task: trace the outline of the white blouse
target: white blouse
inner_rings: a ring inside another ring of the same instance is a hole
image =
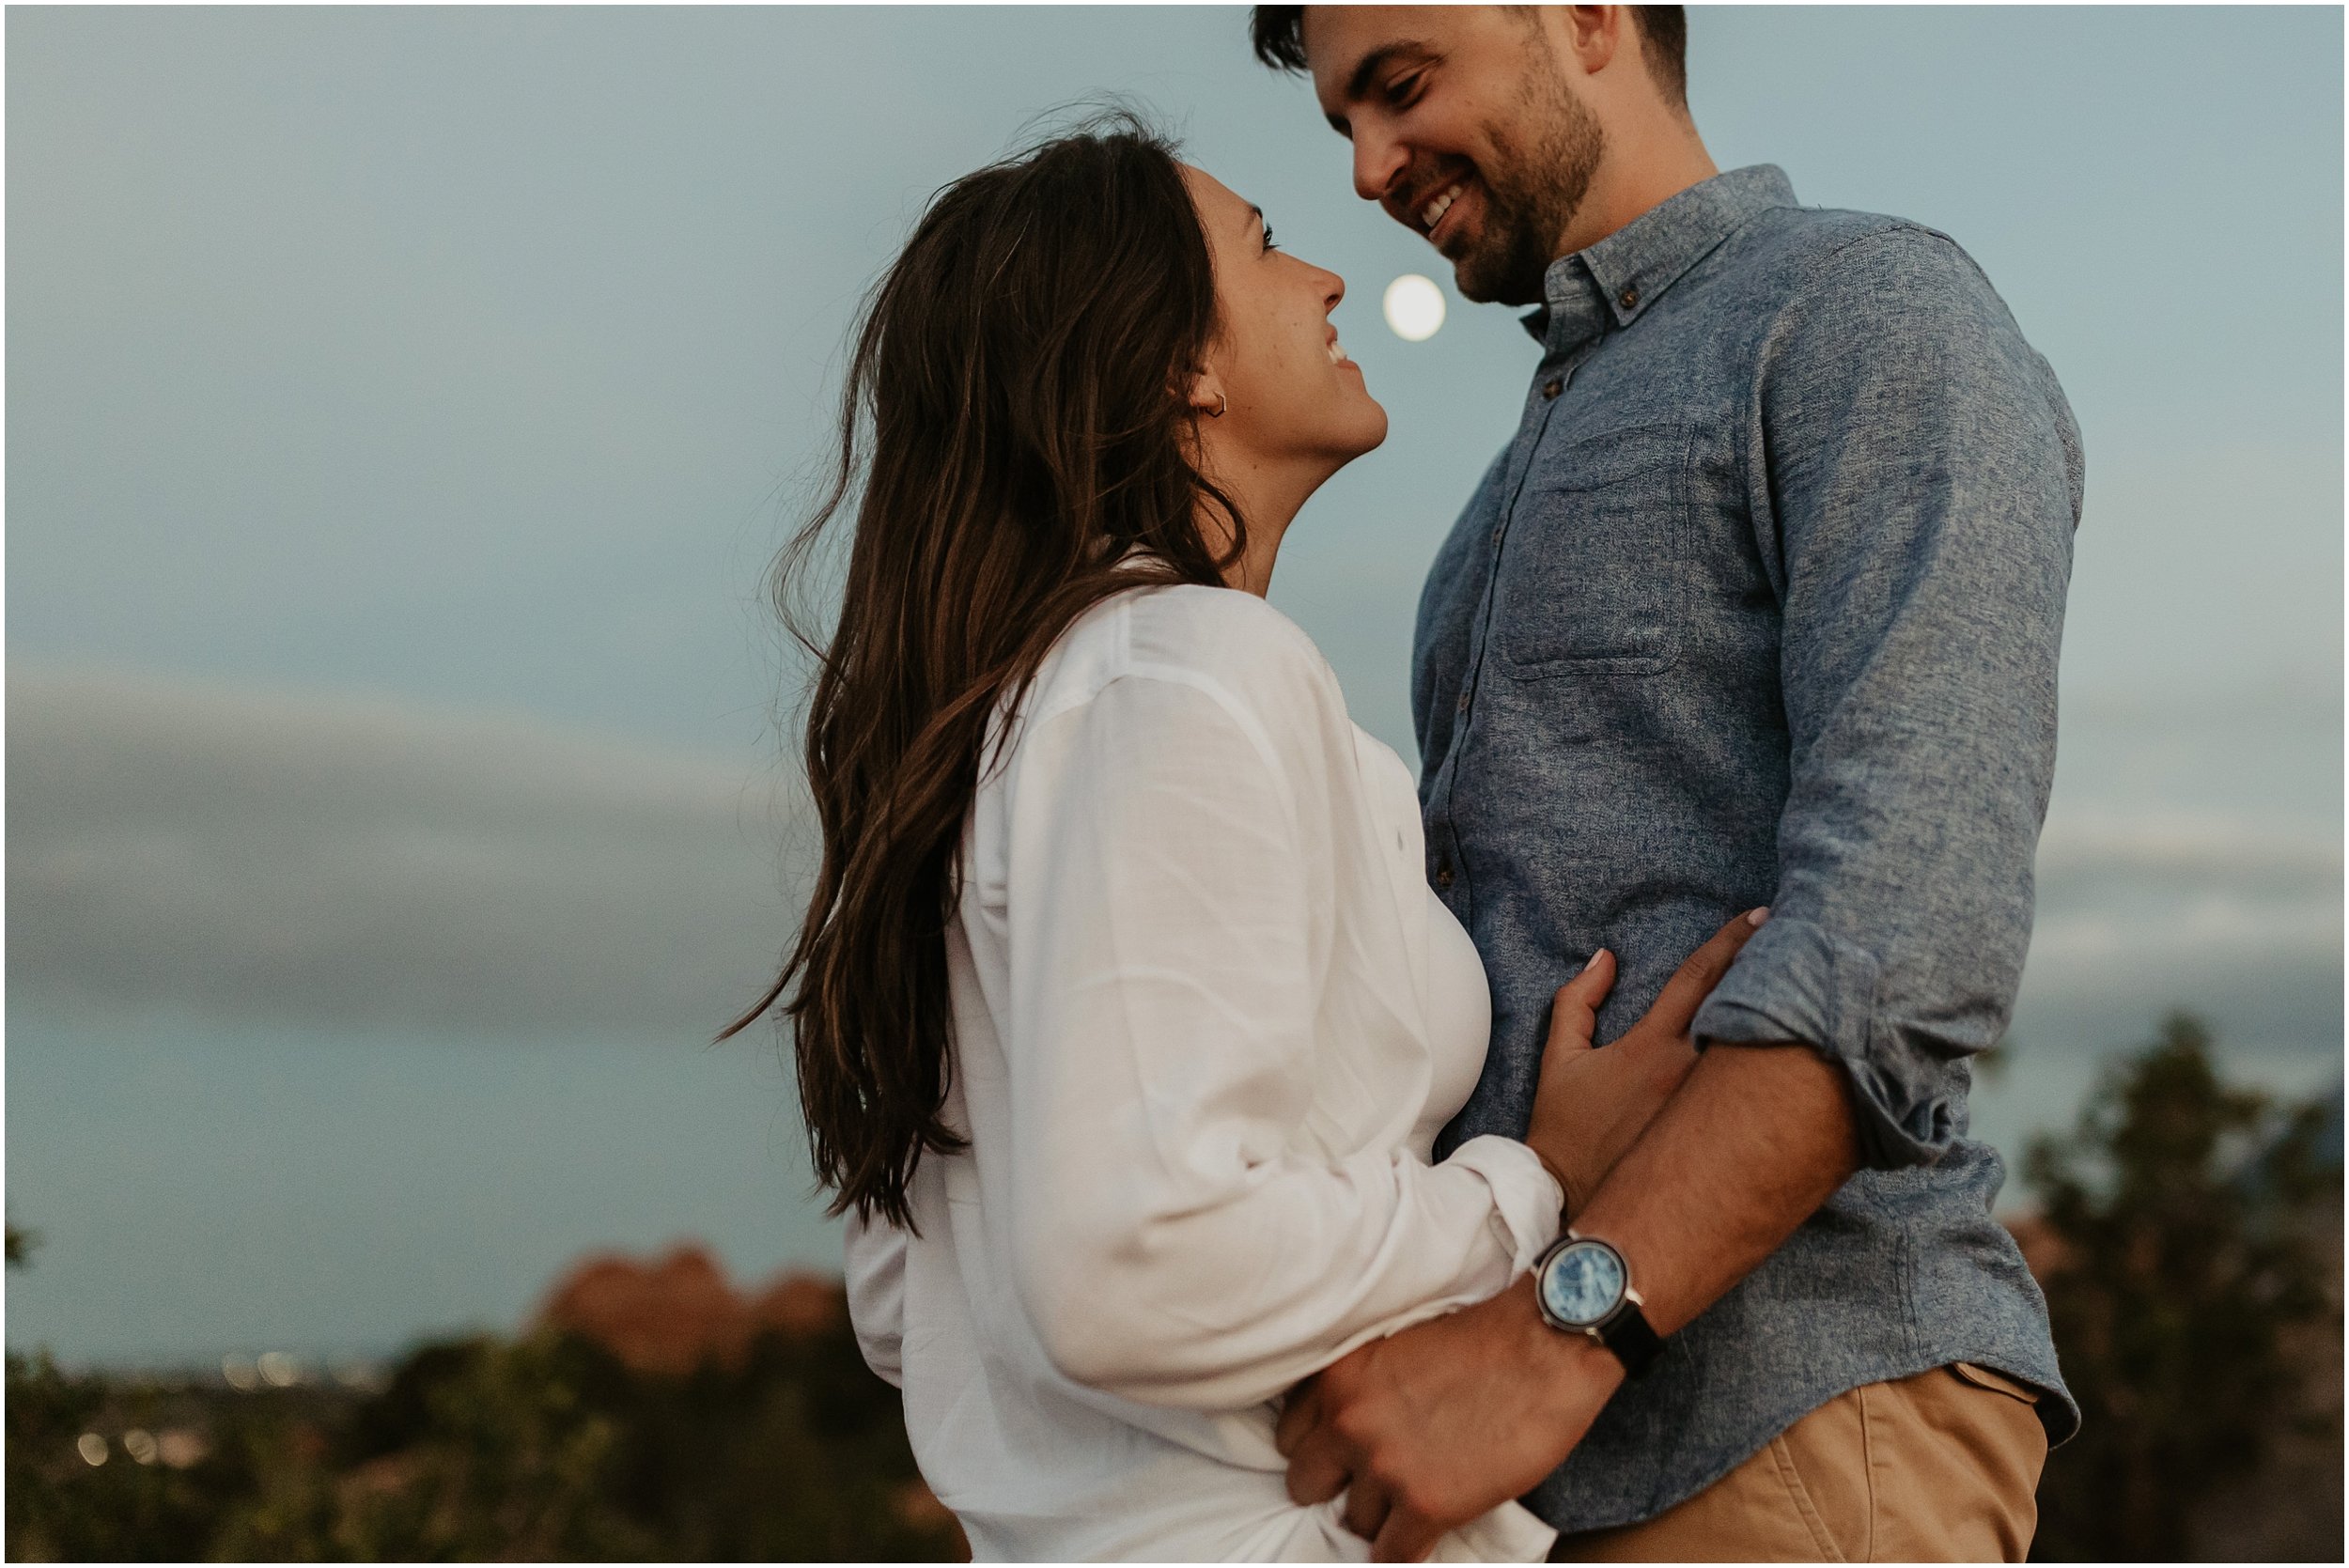
[[[1360,1343],[1501,1292],[1556,1234],[1563,1194],[1525,1144],[1485,1136],[1430,1165],[1433,1138],[1473,1088],[1486,1050],[1489,999],[1473,946],[1425,886],[1417,794],[1402,760],[1349,722],[1336,679],[1304,633],[1263,601],[1238,591],[1180,585],[1125,592],[1086,614],[1055,644],[975,798],[962,850],[959,914],[947,934],[955,1041],[944,1120],[970,1140],[958,1157],[922,1156],[910,1189],[917,1234],[850,1222],[847,1257],[851,1316],[869,1362],[904,1390],[907,1427],[923,1473],[984,1560],[1364,1560],[1368,1545],[1339,1524],[1340,1502],[1304,1509],[1290,1503],[1272,1434],[1282,1393]],[[1443,1538],[1438,1560],[1540,1560],[1552,1532],[1514,1502]]]

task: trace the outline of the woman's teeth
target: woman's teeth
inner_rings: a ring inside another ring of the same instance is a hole
[[[1328,345],[1327,350],[1330,361],[1334,365],[1346,363],[1346,356],[1340,344],[1334,337]]]
[[[1441,218],[1464,189],[1464,183],[1457,183],[1441,193],[1423,209],[1420,215],[1423,230],[1431,230]]]

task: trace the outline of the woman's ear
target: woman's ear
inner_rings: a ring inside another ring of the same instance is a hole
[[[1195,414],[1212,418],[1221,418],[1229,406],[1220,377],[1213,370],[1204,369],[1192,375],[1187,397],[1189,405]]]

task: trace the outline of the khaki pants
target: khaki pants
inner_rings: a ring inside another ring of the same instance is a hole
[[[2035,1408],[2038,1392],[1994,1371],[1960,1363],[1908,1378],[1854,1389],[1814,1410],[1707,1489],[1642,1523],[1560,1537],[1552,1561],[2023,1561],[2036,1526],[2035,1491],[2048,1445]]]

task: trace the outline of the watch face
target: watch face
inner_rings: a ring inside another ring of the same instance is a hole
[[[1599,1323],[1622,1300],[1627,1285],[1626,1269],[1620,1255],[1605,1243],[1579,1239],[1559,1251],[1543,1269],[1538,1284],[1544,1303],[1556,1320],[1580,1327]]]

